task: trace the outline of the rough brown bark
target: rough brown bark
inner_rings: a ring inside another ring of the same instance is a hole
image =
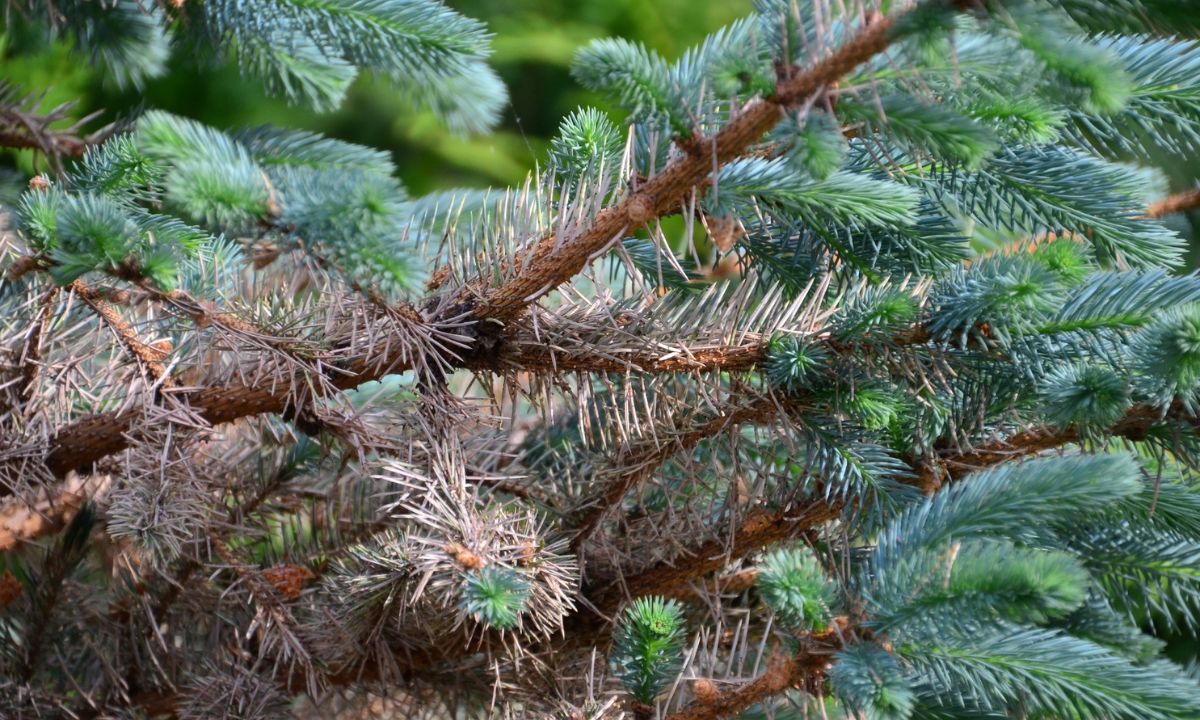
[[[800,650],[789,656],[783,656],[777,648],[768,660],[766,671],[755,679],[723,692],[717,692],[711,683],[694,689],[695,701],[679,711],[667,716],[668,720],[714,720],[731,717],[754,705],[793,688],[811,691],[818,689],[822,678],[830,663],[830,656],[842,648],[841,637],[844,631],[845,618],[838,618],[838,626],[821,633],[810,634],[800,640]]]
[[[774,95],[749,104],[714,136],[694,139],[686,143],[689,154],[673,162],[618,204],[601,210],[587,229],[576,237],[564,239],[552,234],[545,237],[521,261],[522,271],[503,285],[488,293],[476,309],[476,317],[504,321],[521,312],[527,305],[567,281],[583,269],[589,261],[629,231],[640,227],[652,219],[674,211],[692,189],[702,182],[717,168],[742,154],[783,118],[784,108],[797,104],[845,75],[888,47],[894,20],[884,18],[871,24],[830,56],[780,82]]]
[[[169,355],[166,350],[144,343],[134,330],[106,300],[104,294],[78,280],[69,285],[69,290],[82,300],[98,316],[117,338],[122,346],[139,364],[155,382],[161,383],[163,387],[172,387],[172,382],[162,361]]]
[[[1173,214],[1191,211],[1200,208],[1200,188],[1168,196],[1150,205],[1146,213],[1147,217],[1157,219]]]
[[[577,532],[572,542],[572,549],[576,551],[586,542],[610,510],[620,503],[628,491],[650,477],[671,457],[679,453],[691,450],[702,440],[716,436],[728,428],[751,422],[762,423],[775,416],[782,401],[770,396],[764,396],[728,414],[716,417],[693,429],[660,443],[656,443],[640,451],[619,458],[618,465],[626,470],[611,480],[602,495],[594,500],[580,521]]]

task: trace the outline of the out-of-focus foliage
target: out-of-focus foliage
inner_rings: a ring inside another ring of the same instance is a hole
[[[577,107],[592,104],[607,110],[615,109],[599,95],[588,92],[570,77],[569,68],[574,52],[592,38],[618,36],[643,43],[669,57],[676,57],[715,28],[751,11],[751,0],[685,2],[681,0],[614,0],[568,3],[539,0],[465,0],[448,3],[461,14],[484,22],[494,35],[489,63],[506,83],[510,97],[497,130],[483,135],[454,134],[430,112],[417,109],[384,79],[361,75],[352,84],[339,110],[321,114],[265,96],[259,83],[241,77],[234,61],[214,69],[182,52],[173,53],[165,76],[146,79],[144,92],[117,86],[100,70],[71,56],[66,43],[46,43],[42,33],[17,21],[0,26],[0,62],[4,63],[3,77],[22,87],[51,88],[47,103],[84,98],[74,111],[80,116],[103,107],[109,119],[131,114],[146,105],[221,127],[272,125],[306,129],[393,153],[401,180],[417,195],[452,186],[499,187],[517,184],[543,159],[560,121]],[[28,171],[30,158],[6,153],[0,164],[18,162]]]

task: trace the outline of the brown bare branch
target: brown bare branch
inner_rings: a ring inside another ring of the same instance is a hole
[[[687,353],[657,353],[649,351],[636,351],[614,356],[584,355],[565,353],[559,354],[544,346],[525,345],[504,352],[501,360],[525,371],[586,372],[607,372],[676,373],[717,371],[734,372],[750,370],[764,361],[767,356],[767,340],[760,338],[750,338],[740,344],[690,348]],[[478,369],[492,369],[487,366]]]
[[[77,280],[68,286],[69,290],[83,301],[104,323],[113,333],[124,348],[139,364],[151,378],[165,388],[172,387],[173,383],[163,362],[169,353],[161,347],[150,345],[142,341],[134,330],[104,298],[104,293]]]
[[[579,273],[589,261],[627,233],[666,213],[674,212],[692,189],[706,180],[715,169],[744,153],[784,117],[784,109],[800,103],[886,49],[892,41],[893,19],[883,18],[860,30],[858,34],[836,51],[809,68],[797,72],[779,82],[774,95],[751,103],[713,136],[693,139],[686,143],[690,153],[673,162],[622,201],[599,212],[589,227],[575,237],[561,238],[554,234],[543,237],[520,262],[522,270],[506,283],[487,294],[475,311],[476,317],[504,321],[516,316],[529,304]]]
[[[730,561],[746,557],[768,546],[798,537],[837,517],[841,509],[822,501],[816,500],[801,508],[772,511],[761,509],[748,512],[731,537],[708,541],[696,547],[685,556],[661,562],[636,575],[625,578],[622,582],[590,589],[588,593],[589,599],[601,614],[611,614],[626,598],[653,595],[679,597],[690,593],[689,583],[727,566]]]
[[[1002,439],[967,450],[945,450],[939,454],[938,463],[924,469],[918,484],[929,493],[948,481],[957,480],[968,474],[1011,460],[1018,459],[1080,441],[1079,429],[1075,427],[1062,428],[1036,427],[1019,432]],[[1120,421],[1106,431],[1107,435],[1136,441],[1144,439],[1154,425],[1168,419],[1183,420],[1200,429],[1200,421],[1188,415],[1177,403],[1165,413],[1159,408],[1139,404],[1131,408]]]
[[[821,633],[814,633],[800,640],[800,648],[794,655],[784,656],[776,649],[768,659],[766,671],[753,680],[723,692],[708,688],[709,692],[698,693],[696,701],[679,711],[668,715],[668,720],[716,720],[733,716],[751,706],[796,687],[810,691],[818,689],[824,674],[831,662],[830,656],[841,649],[841,640],[846,622],[846,618],[837,618],[837,626]]]
[[[47,112],[38,112],[36,108],[42,99],[35,95],[19,97],[13,88],[5,83],[0,83],[0,147],[19,149],[33,149],[44,154],[57,173],[62,174],[62,157],[82,157],[89,147],[102,143],[120,130],[118,124],[109,124],[89,134],[83,134],[82,128],[97,117],[99,112],[93,113],[72,121],[67,127],[51,128],[69,120],[77,103],[71,102],[60,105]]]
[[[650,372],[738,371],[752,368],[766,357],[766,343],[761,339],[749,338],[742,345],[698,348],[685,355],[665,356],[647,352],[634,353],[620,359],[599,356],[557,355],[549,348],[525,345],[503,351],[484,362],[476,360],[468,364],[471,369],[497,371],[510,367],[533,371],[554,368],[561,371],[622,372],[639,369]],[[124,413],[109,413],[82,419],[64,428],[52,439],[47,458],[47,466],[59,477],[74,468],[86,466],[107,455],[127,447],[125,434],[136,418],[137,410]],[[253,415],[283,411],[287,406],[291,392],[291,386],[281,382],[275,389],[234,385],[229,386],[169,390],[171,395],[195,409],[201,417],[214,425]],[[335,389],[348,390],[390,374],[406,371],[405,348],[397,346],[388,358],[354,358],[344,372],[330,373],[329,382]]]
[[[127,433],[139,416],[140,410],[134,409],[122,412],[101,414],[82,419],[60,430],[50,441],[46,459],[47,468],[60,477],[73,468],[88,466],[101,458],[128,447]],[[192,408],[200,418],[212,425],[227,423],[244,417],[286,411],[292,398],[293,389],[290,383],[282,380],[273,387],[237,385],[214,387],[166,389],[166,393]],[[335,389],[348,390],[391,374],[409,370],[410,349],[402,341],[389,345],[387,354],[356,357],[347,362],[335,360],[325,364],[333,369],[328,373],[328,383]]]
[[[1200,209],[1200,187],[1192,190],[1174,194],[1156,201],[1149,206],[1146,214],[1147,218],[1158,219],[1174,214]]]

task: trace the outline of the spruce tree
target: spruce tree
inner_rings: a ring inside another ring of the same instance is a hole
[[[3,718],[551,717],[555,718],[1184,719],[1200,717],[1200,672],[1164,642],[1200,633],[1200,277],[1181,269],[1185,245],[1168,216],[1200,206],[1200,191],[1169,195],[1155,163],[1200,154],[1200,10],[1194,0],[758,0],[755,11],[673,61],[623,39],[596,40],[578,51],[573,75],[623,108],[624,119],[587,107],[566,117],[542,166],[519,188],[407,195],[388,153],[291,128],[218,128],[153,109],[97,130],[68,107],[40,108],[37,87],[0,92],[0,146],[36,150],[45,170],[8,206],[0,244],[0,714]],[[187,0],[165,3],[24,0],[9,4],[10,20],[41,27],[133,89],[163,72],[172,52],[234,62],[267,91],[319,112],[338,105],[357,72],[377,73],[461,132],[494,125],[507,95],[487,61],[486,28],[433,0]]]

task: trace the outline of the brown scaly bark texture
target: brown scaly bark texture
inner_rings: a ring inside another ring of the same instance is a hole
[[[1179,213],[1188,212],[1200,208],[1200,188],[1171,195],[1151,204],[1147,212],[1147,216],[1153,218],[1160,218]]]

